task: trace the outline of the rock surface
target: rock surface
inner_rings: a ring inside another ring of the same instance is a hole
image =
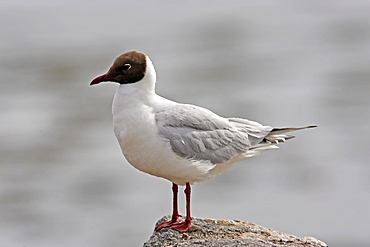
[[[228,220],[198,219],[193,217],[192,225],[188,232],[184,233],[181,233],[175,230],[165,228],[153,233],[149,240],[144,245],[144,247],[160,247],[164,246],[169,247],[195,247],[199,246],[214,247],[235,247],[239,246],[268,247],[283,247],[287,246],[292,247],[323,247],[327,246],[325,243],[312,237],[305,237],[301,238],[288,234],[260,226],[253,223],[244,221]],[[171,216],[165,216],[156,223],[169,220]]]

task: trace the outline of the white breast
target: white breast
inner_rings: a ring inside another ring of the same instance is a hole
[[[176,104],[159,96],[154,93],[144,100],[139,96],[135,85],[120,85],[116,92],[113,103],[113,120],[115,133],[124,155],[130,164],[142,171],[149,174],[167,179],[179,185],[185,185],[186,182],[197,182],[212,178],[215,174],[209,172],[216,166],[207,161],[190,161],[179,156],[173,152],[168,140],[161,138],[158,134],[155,117],[155,112],[159,110],[163,105]]]

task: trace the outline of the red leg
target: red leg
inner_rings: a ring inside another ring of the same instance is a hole
[[[173,212],[172,219],[169,221],[160,223],[155,227],[155,231],[157,231],[163,228],[168,227],[171,229],[173,229],[177,230],[181,232],[186,232],[190,228],[192,219],[191,220],[190,205],[190,200],[191,188],[189,183],[186,183],[185,193],[186,197],[186,217],[184,222],[180,223],[179,220],[180,215],[179,215],[177,207],[177,201],[178,187],[177,185],[173,183],[173,188],[172,186],[173,194]]]
[[[157,231],[163,228],[173,226],[171,225],[175,224],[179,222],[179,217],[181,217],[178,212],[178,203],[177,199],[178,191],[178,185],[173,183],[172,187],[173,197],[173,210],[172,219],[169,221],[162,222],[155,227],[155,231]]]
[[[186,232],[190,228],[192,219],[191,220],[190,204],[190,200],[191,188],[189,183],[186,183],[185,193],[186,197],[186,217],[184,222],[180,223],[177,222],[171,225],[170,228],[171,229],[175,229],[181,232]]]

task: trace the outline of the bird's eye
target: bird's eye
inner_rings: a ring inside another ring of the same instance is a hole
[[[131,69],[131,64],[124,64],[123,66],[123,70],[127,70]]]

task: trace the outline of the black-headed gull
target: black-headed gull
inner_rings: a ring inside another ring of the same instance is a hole
[[[116,82],[120,84],[115,94],[112,108],[114,127],[114,131],[124,155],[130,164],[141,171],[155,176],[164,178],[172,182],[173,200],[173,211],[171,220],[157,225],[155,231],[167,227],[184,232],[188,230],[191,224],[190,203],[191,184],[213,178],[229,169],[233,163],[255,156],[268,149],[277,148],[276,144],[294,137],[285,133],[287,132],[314,127],[310,126],[298,128],[275,128],[268,126],[264,126],[256,122],[239,118],[224,118],[204,108],[187,104],[180,104],[157,95],[155,91],[156,73],[153,65],[149,57],[142,53],[132,51],[120,55],[114,62],[107,73],[94,79],[90,84],[91,85],[106,81]],[[178,185],[185,186],[186,204],[186,217],[184,222],[180,222],[177,204]]]

